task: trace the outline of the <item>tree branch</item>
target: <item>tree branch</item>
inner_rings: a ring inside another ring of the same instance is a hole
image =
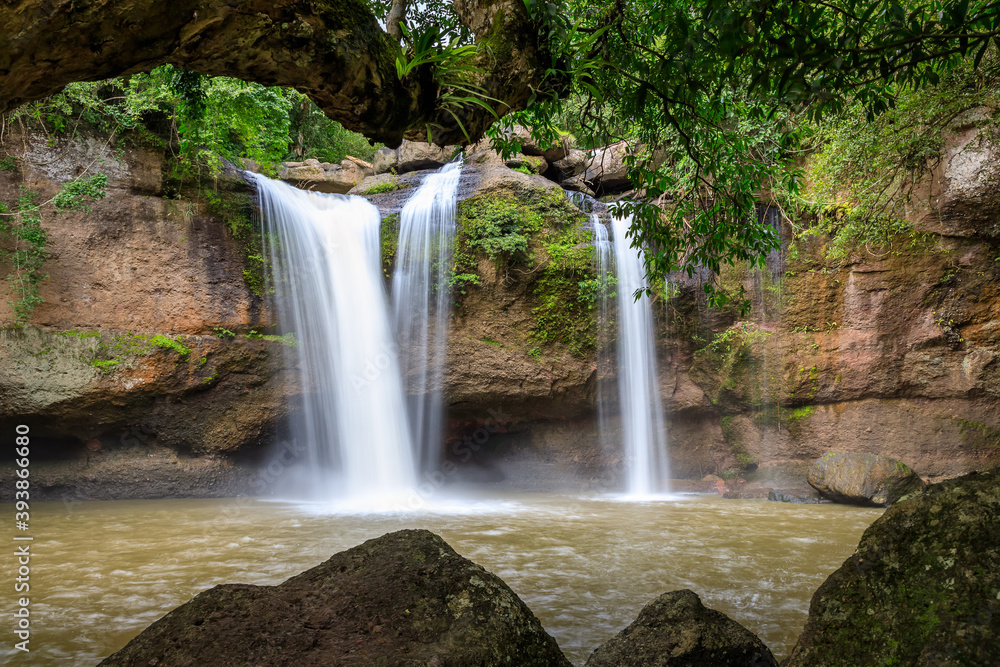
[[[166,62],[208,75],[223,75],[271,85],[292,86],[312,98],[329,117],[372,139],[394,146],[405,138],[425,138],[427,125],[435,126],[435,142],[460,144],[466,137],[450,114],[438,105],[439,92],[428,75],[400,81],[395,69],[399,42],[383,30],[363,0],[225,0],[8,0],[0,9],[0,112],[55,93],[71,82],[99,80],[149,70]],[[548,50],[520,0],[456,0],[456,10],[478,38],[490,44],[479,60],[487,74],[482,82],[498,115],[524,108],[534,89],[543,88],[543,75],[552,62]],[[461,120],[475,141],[495,119],[486,109],[472,104]]]
[[[401,23],[405,20],[405,16],[407,7],[407,0],[393,0],[386,20],[387,33],[394,38],[398,42],[402,40],[403,34]]]

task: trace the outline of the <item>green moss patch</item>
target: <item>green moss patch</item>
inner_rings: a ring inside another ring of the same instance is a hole
[[[810,665],[994,665],[1000,650],[1000,473],[995,469],[986,473],[975,473],[928,487],[923,493],[896,503],[865,532],[855,553],[819,588],[812,600],[808,622],[796,648],[785,665],[791,667]]]
[[[372,185],[363,191],[361,194],[365,196],[392,192],[409,187],[408,185],[395,179],[390,179],[379,182]]]
[[[182,356],[189,356],[192,350],[179,342],[163,335],[154,335],[149,341],[149,345],[156,348],[164,349],[173,351]]]

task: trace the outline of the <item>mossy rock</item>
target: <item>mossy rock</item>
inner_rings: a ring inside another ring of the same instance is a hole
[[[310,667],[341,665],[466,667],[471,666],[569,667],[569,663],[529,609],[502,580],[456,553],[443,539],[425,530],[402,530],[368,541],[276,586],[224,585],[209,589],[156,622],[100,665],[256,665]]]
[[[777,667],[777,663],[770,651],[758,637],[723,613],[704,607],[697,594],[689,590],[680,590],[664,594],[645,606],[635,621],[620,633],[597,649],[586,662],[586,667],[715,667],[728,666]]]
[[[855,553],[816,591],[811,603],[808,622],[785,667],[971,665],[1000,665],[1000,468],[984,473],[974,473],[928,487],[923,493],[893,505],[864,534]]]
[[[814,463],[808,474],[808,483],[822,495],[836,502],[866,506],[889,506],[904,496],[921,491],[925,486],[923,480],[907,465],[894,459],[868,453],[849,453],[827,452]]]

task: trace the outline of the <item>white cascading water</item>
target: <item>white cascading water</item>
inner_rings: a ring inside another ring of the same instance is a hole
[[[627,491],[630,496],[642,497],[668,492],[669,471],[665,422],[658,384],[654,321],[649,297],[644,294],[637,300],[633,296],[637,290],[646,288],[645,272],[641,255],[631,244],[626,234],[632,222],[631,217],[621,218],[611,216],[612,239],[610,245],[613,252],[617,284],[617,370],[621,432],[626,460]],[[602,260],[607,267],[608,254],[607,230],[595,219],[595,238],[600,276]]]
[[[401,212],[398,246],[392,284],[393,305],[399,348],[399,362],[408,396],[410,428],[417,447],[417,462],[424,471],[434,470],[438,464],[442,437],[442,390],[450,305],[450,288],[451,260],[455,234],[455,200],[461,169],[460,164],[453,163],[426,177],[420,187]]]
[[[271,265],[279,317],[284,329],[296,335],[304,391],[302,416],[292,423],[293,435],[304,452],[304,465],[294,466],[287,475],[302,475],[281,485],[292,486],[313,500],[343,501],[362,509],[395,508],[416,486],[417,470],[387,300],[380,269],[379,211],[362,197],[311,193],[255,174],[247,174],[256,183],[265,242]]]

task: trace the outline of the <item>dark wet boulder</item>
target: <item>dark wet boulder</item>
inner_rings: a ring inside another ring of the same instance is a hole
[[[867,453],[849,453],[827,452],[814,463],[808,474],[808,483],[823,496],[840,503],[868,506],[889,506],[904,496],[921,491],[925,486],[923,480],[906,464],[891,458]]]
[[[442,538],[424,530],[403,530],[370,540],[276,586],[224,585],[209,589],[157,621],[100,665],[155,665],[162,667],[189,665],[332,666],[336,665],[469,667],[510,665],[544,667],[571,665],[532,613],[501,579],[456,553]]]
[[[798,504],[813,504],[828,503],[833,502],[828,499],[822,497],[815,489],[808,487],[799,487],[795,488],[772,489],[766,498],[771,501]]]
[[[864,533],[856,551],[814,594],[806,626],[786,665],[790,667],[823,667],[869,665],[978,665],[1000,665],[1000,468],[987,473],[975,473],[928,487],[924,493],[895,504]]]
[[[777,663],[769,650],[759,638],[723,613],[704,607],[697,594],[689,590],[680,590],[664,594],[645,606],[635,621],[616,636],[598,648],[589,658],[585,667],[777,667]]]

